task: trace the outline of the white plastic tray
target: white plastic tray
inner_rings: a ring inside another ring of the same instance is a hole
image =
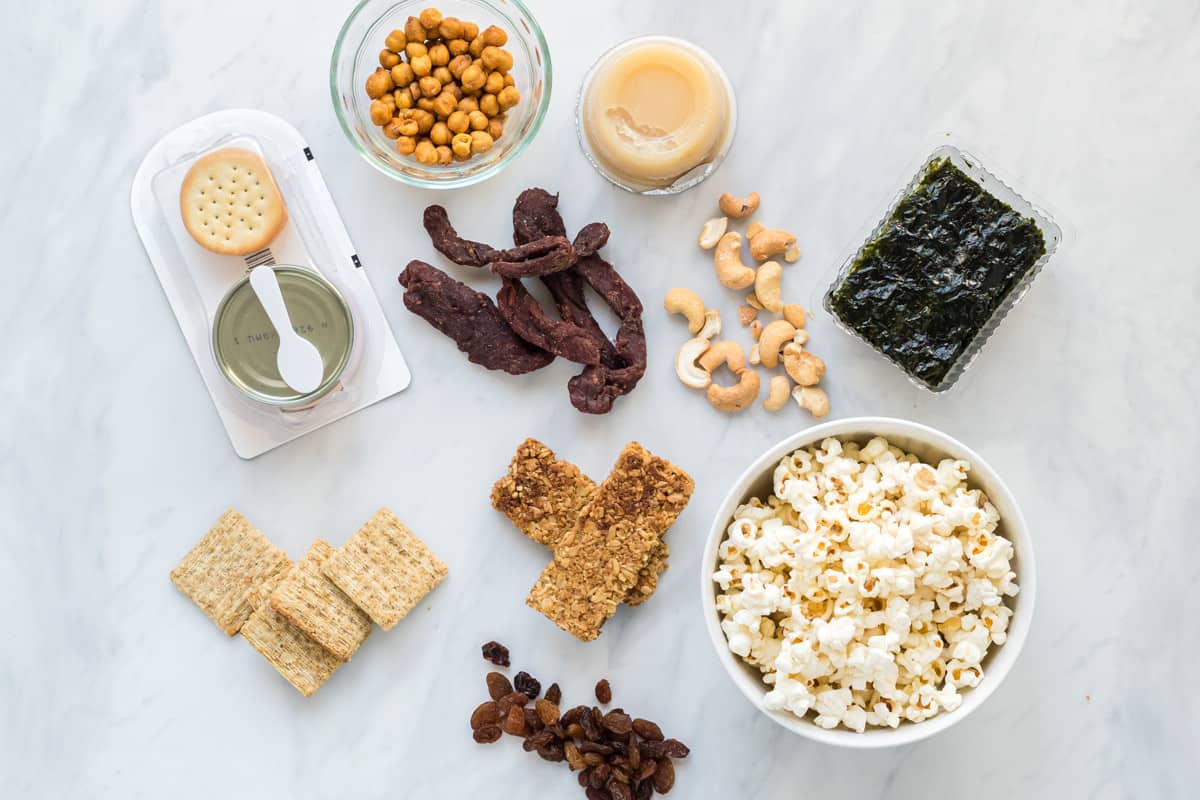
[[[137,170],[130,195],[133,221],[237,455],[250,459],[405,389],[411,380],[409,371],[308,145],[295,128],[278,117],[257,110],[233,109],[205,115],[170,132],[154,145]],[[183,176],[194,160],[210,150],[233,145],[259,152],[271,170],[287,206],[289,221],[269,247],[276,263],[313,267],[340,290],[353,310],[356,335],[355,346],[339,388],[306,411],[284,411],[257,403],[236,390],[222,375],[212,353],[211,339],[212,321],[221,298],[250,269],[245,258],[215,254],[195,244],[182,225],[178,197]]]

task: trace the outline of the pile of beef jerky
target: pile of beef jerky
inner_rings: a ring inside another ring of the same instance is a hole
[[[557,208],[558,197],[537,187],[522,192],[514,205],[513,216],[515,247],[505,250],[462,238],[453,227],[444,208],[435,204],[424,211],[424,225],[436,249],[456,264],[490,268],[504,282],[495,302],[426,262],[413,259],[399,276],[406,307],[452,339],[473,363],[517,375],[543,368],[559,356],[584,366],[582,371],[567,383],[571,403],[583,413],[602,414],[610,411],[616,398],[632,391],[646,370],[646,346],[642,318],[643,307],[635,292],[597,252],[608,241],[609,229],[604,223],[589,223],[570,241]],[[621,323],[614,341],[609,341],[590,311],[584,293],[585,282],[611,306]],[[557,307],[558,318],[551,317],[522,283],[523,278],[538,278],[546,285]]]

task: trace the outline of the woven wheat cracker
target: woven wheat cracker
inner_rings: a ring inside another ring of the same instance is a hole
[[[290,559],[239,513],[232,509],[225,512],[217,523],[193,548],[169,575],[178,589],[188,597],[228,635],[236,634],[262,599],[287,572],[291,566]]]
[[[389,509],[381,510],[357,532],[322,565],[323,573],[384,630],[389,630],[415,607],[448,573],[446,565],[431,552],[428,547],[401,523]]]
[[[290,683],[305,696],[311,696],[334,672],[341,665],[342,661],[285,619],[272,608],[268,602],[258,607],[242,627],[241,636],[257,651]]]
[[[227,148],[204,155],[195,162],[184,177],[180,192],[180,210],[185,227],[194,240],[204,248],[223,255],[246,255],[267,247],[283,228],[287,220],[286,207],[271,172],[261,157],[252,151],[238,148]]]
[[[370,619],[358,606],[321,573],[322,564],[335,552],[326,541],[318,539],[313,544],[307,554],[283,580],[268,600],[273,609],[342,661],[348,660],[370,633]]]

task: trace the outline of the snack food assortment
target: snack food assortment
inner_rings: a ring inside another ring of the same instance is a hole
[[[446,566],[385,507],[339,549],[318,538],[301,561],[295,564],[242,516],[231,508],[171,572],[171,581],[228,635],[239,634],[304,696],[310,696],[356,652],[370,634],[372,620],[388,631],[448,574]]]
[[[366,79],[365,92],[371,100],[370,117],[395,144],[397,152],[427,165],[449,165],[489,151],[503,134],[506,113],[520,102],[520,92],[512,75],[513,54],[504,48],[509,35],[495,24],[482,30],[473,22],[444,16],[437,8],[426,8],[417,16],[409,16],[403,29],[390,31],[379,54],[380,67]]]
[[[862,445],[833,438],[789,454],[775,467],[772,494],[738,506],[719,549],[719,563],[711,578],[720,588],[715,602],[729,650],[760,671],[770,689],[763,700],[768,708],[809,716],[822,728],[844,727],[861,733],[869,726],[897,727],[902,721],[919,722],[959,707],[963,692],[981,683],[988,649],[1005,644],[1011,611],[1004,601],[1018,592],[1012,543],[1003,535],[998,512],[982,491],[969,487],[970,463],[948,458],[933,466],[877,437]]]

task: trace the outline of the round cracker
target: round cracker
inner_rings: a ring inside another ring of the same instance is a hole
[[[225,255],[245,255],[267,247],[287,222],[286,208],[269,168],[258,154],[241,148],[227,148],[204,155],[194,163],[183,179],[180,195],[181,214],[185,227],[196,242],[208,250]]]

